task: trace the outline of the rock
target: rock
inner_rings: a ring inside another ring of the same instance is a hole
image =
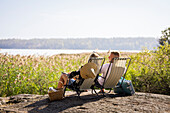
[[[5,104],[9,102],[10,97],[0,97],[0,103],[1,105]]]
[[[75,94],[75,92],[70,91],[66,91],[66,96],[63,100],[50,102],[48,96],[49,95],[37,95],[25,94],[17,95],[9,97],[0,97],[0,101],[1,103],[0,108],[0,112],[4,113],[8,112],[12,113],[19,112],[23,113],[26,112],[34,113],[35,112],[43,113],[50,112],[98,112],[130,112],[128,113],[135,112],[170,112],[170,96],[166,95],[153,94],[145,93],[136,93],[135,95],[131,96],[121,96],[113,94],[115,93],[107,94],[104,98],[102,95],[96,96],[97,95],[92,95],[90,91],[81,93],[81,98],[78,98]]]

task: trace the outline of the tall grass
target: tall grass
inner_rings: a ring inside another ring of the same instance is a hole
[[[62,72],[66,72],[66,73],[77,70],[83,65],[87,63],[90,53],[85,53],[83,54],[64,54],[49,56],[24,56],[16,55],[0,54],[0,97],[9,96],[19,94],[47,94],[48,87],[57,87],[58,81],[60,77]],[[169,85],[170,78],[169,74],[170,70],[169,66],[170,62],[169,57],[169,45],[167,49],[163,48],[156,52],[145,52],[134,54],[123,53],[121,57],[131,57],[132,61],[128,70],[126,78],[132,80],[134,87],[136,91],[140,91],[154,93],[170,94],[169,90],[170,88],[170,83]],[[99,56],[107,58],[106,59],[105,63],[108,63],[108,54],[102,52]]]
[[[75,55],[77,54],[69,55],[65,55],[65,54],[49,56],[45,57],[46,56],[24,56],[16,55],[0,54],[0,96],[6,96],[20,94],[26,93],[29,94],[46,94],[49,86],[57,87],[57,82],[60,77],[62,71],[63,72],[70,72],[76,70],[78,70],[80,66],[86,63],[87,63],[88,58],[89,54],[81,54]]]
[[[0,54],[0,97],[2,97],[19,94],[47,94],[47,91],[49,87],[57,87],[58,81],[60,77],[62,72],[69,72],[77,70],[83,65],[87,63],[90,53],[85,53],[81,54],[64,54],[49,56],[33,56],[35,55],[29,56],[12,55],[4,54]],[[101,57],[105,57],[106,59],[105,63],[108,63],[108,54],[106,53],[101,53],[100,55]],[[130,55],[126,53],[123,53],[122,55],[123,57],[127,57]]]

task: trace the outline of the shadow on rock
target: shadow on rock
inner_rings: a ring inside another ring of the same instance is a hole
[[[114,98],[119,97],[124,95],[119,95],[109,94],[105,95],[107,96],[99,95],[100,96],[92,95],[84,95],[79,98],[79,97],[74,95],[67,97],[66,97],[62,100],[50,102],[50,100],[49,99],[45,99],[38,101],[37,101],[34,103],[24,107],[27,108],[34,108],[30,110],[28,112],[30,113],[39,112],[43,113],[44,111],[44,113],[49,112],[61,112],[67,109],[78,106],[81,106],[86,103],[93,102],[97,101],[101,99],[109,96],[109,97]]]

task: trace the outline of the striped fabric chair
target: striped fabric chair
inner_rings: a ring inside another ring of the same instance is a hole
[[[122,82],[124,78],[125,78],[126,74],[127,71],[131,60],[130,58],[113,58],[112,61],[114,63],[110,63],[108,68],[107,71],[106,76],[103,78],[104,80],[103,84],[100,86],[96,86],[102,89],[104,88],[104,89],[108,88],[106,89],[110,89],[110,91],[116,86],[121,77],[123,77]],[[97,95],[96,91],[95,92]],[[101,77],[100,75],[99,77]],[[103,93],[104,95],[104,92]]]

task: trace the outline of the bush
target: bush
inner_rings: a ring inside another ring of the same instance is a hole
[[[132,79],[136,91],[147,92],[154,93],[158,93],[170,95],[170,62],[169,58],[170,54],[170,47],[168,43],[164,43],[166,44],[163,46],[158,47],[156,51],[143,50],[145,51],[132,56],[131,57],[132,61],[127,74],[127,77],[131,76],[131,81]]]

